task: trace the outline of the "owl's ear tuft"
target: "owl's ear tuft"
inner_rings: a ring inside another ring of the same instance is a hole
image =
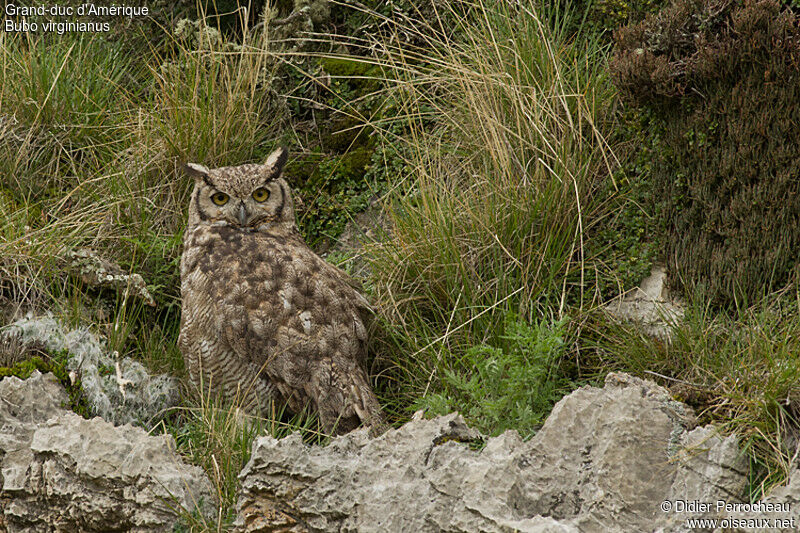
[[[207,179],[209,173],[209,169],[205,166],[193,163],[186,163],[183,168],[185,173],[189,176],[195,178],[202,178]]]
[[[271,174],[276,177],[280,174],[288,158],[288,151],[286,147],[280,147],[269,155],[264,165],[264,166],[268,168]]]

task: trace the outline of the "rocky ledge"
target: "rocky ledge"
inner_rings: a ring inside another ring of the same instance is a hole
[[[0,500],[0,531],[16,532],[75,531],[88,532],[131,531],[135,532],[172,531],[179,514],[183,512],[213,512],[214,500],[212,487],[201,468],[184,464],[175,452],[175,442],[167,435],[151,436],[140,428],[129,425],[116,426],[98,417],[87,420],[61,406],[68,404],[66,393],[52,374],[43,375],[36,371],[25,381],[10,376],[0,381],[0,482],[2,489]]]
[[[740,502],[745,488],[747,463],[734,436],[721,436],[713,426],[696,427],[691,408],[672,400],[667,391],[654,383],[623,374],[609,374],[603,388],[582,387],[560,401],[540,431],[526,443],[513,430],[486,441],[466,426],[458,413],[426,421],[418,418],[373,440],[364,429],[335,439],[326,447],[304,445],[297,434],[281,440],[263,436],[255,441],[252,457],[239,477],[242,483],[237,526],[244,532],[289,531],[542,532],[615,532],[690,531],[686,518],[727,518],[732,514],[712,508],[705,511],[676,511],[690,502]],[[771,501],[794,502],[800,494],[800,483],[794,483],[775,491]],[[792,506],[789,513],[778,514],[784,518],[797,517],[800,506]],[[668,501],[673,509],[663,512],[661,504]],[[737,515],[767,517],[762,514]]]
[[[685,532],[697,530],[686,520],[706,518],[721,521],[703,531],[750,531],[769,520],[767,531],[795,531],[800,520],[800,473],[755,506],[741,505],[747,479],[747,461],[735,436],[722,436],[714,426],[697,427],[693,412],[654,383],[624,374],[609,374],[603,388],[584,386],[561,400],[537,435],[525,442],[513,431],[488,439],[466,426],[458,413],[425,421],[420,415],[402,427],[372,439],[364,429],[333,439],[328,446],[308,446],[298,434],[279,440],[264,435],[254,442],[251,459],[241,473],[236,530],[243,532],[289,531],[550,532]],[[139,427],[113,425],[99,418],[86,420],[62,408],[67,396],[53,377],[36,373],[26,381],[8,377],[0,383],[0,531],[172,531],[179,513],[208,513],[214,505],[211,486],[201,469],[184,464],[174,452],[174,443],[166,436],[150,436]]]

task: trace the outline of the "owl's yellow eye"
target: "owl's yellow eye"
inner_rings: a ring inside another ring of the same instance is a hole
[[[215,192],[211,197],[211,201],[218,206],[223,206],[228,202],[229,198],[227,194],[220,192]]]
[[[258,202],[262,202],[266,201],[269,197],[270,193],[268,189],[262,187],[255,190],[252,195],[253,199]]]

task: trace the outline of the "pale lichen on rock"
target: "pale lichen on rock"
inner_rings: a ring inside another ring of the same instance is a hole
[[[67,263],[67,270],[81,279],[87,286],[95,288],[107,288],[122,292],[125,297],[132,296],[138,297],[148,305],[152,307],[156,307],[156,302],[150,293],[142,276],[136,273],[126,273],[119,265],[101,257],[98,253],[90,249],[83,248],[66,253]]]
[[[134,423],[145,424],[157,418],[167,409],[178,403],[179,389],[176,379],[167,375],[151,375],[142,364],[128,357],[118,357],[113,353],[109,353],[104,342],[87,328],[68,329],[56,319],[49,315],[38,317],[30,315],[0,329],[0,337],[16,337],[21,344],[39,344],[52,354],[63,354],[66,359],[66,368],[80,378],[84,393],[92,412],[116,424]]]

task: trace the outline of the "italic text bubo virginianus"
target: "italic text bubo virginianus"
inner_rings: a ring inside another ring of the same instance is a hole
[[[324,431],[344,433],[361,424],[377,427],[384,418],[364,369],[367,352],[367,331],[364,324],[370,306],[345,273],[321,259],[304,243],[296,227],[291,192],[281,173],[288,155],[284,148],[271,154],[264,165],[254,164],[212,169],[190,163],[185,168],[194,181],[181,264],[182,315],[179,342],[191,382],[206,394],[219,395],[252,413],[268,415],[271,400],[295,413],[309,407],[318,413]]]

